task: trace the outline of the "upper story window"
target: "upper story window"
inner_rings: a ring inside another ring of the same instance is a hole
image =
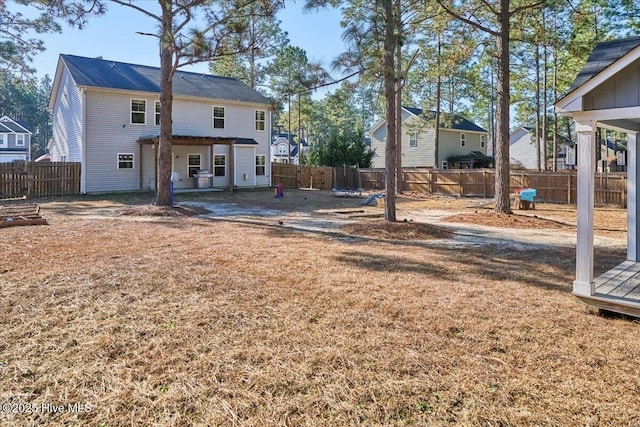
[[[264,131],[265,129],[266,117],[266,112],[263,110],[256,110],[255,113],[255,130],[258,131]]]
[[[279,144],[277,147],[277,154],[280,155],[286,155],[287,153],[287,149],[286,145],[282,144]]]
[[[24,147],[25,143],[25,136],[22,134],[17,134],[16,137],[16,146],[23,147]]]
[[[414,133],[410,133],[409,138],[409,146],[412,147],[417,147],[418,145],[418,136],[417,132],[412,132]]]
[[[480,137],[480,143],[482,148],[484,148],[486,145],[486,135],[482,134]]]
[[[155,101],[155,125],[160,125],[161,111],[161,106],[160,101]]]
[[[132,99],[131,102],[131,124],[146,124],[146,100]]]
[[[466,135],[464,133],[460,133],[460,145],[461,147],[465,147],[466,145]]]
[[[218,129],[224,129],[225,127],[225,107],[220,107],[214,106],[213,109],[213,128]]]
[[[6,147],[6,143],[7,139],[6,140],[4,134],[0,133],[0,147]]]

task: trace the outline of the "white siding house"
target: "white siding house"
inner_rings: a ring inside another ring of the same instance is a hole
[[[509,151],[510,163],[513,165],[518,165],[526,169],[538,169],[538,163],[535,142],[535,137],[530,128],[520,126],[510,133],[509,144]],[[544,168],[545,158],[542,146],[541,149],[541,166]]]
[[[53,114],[53,137],[49,147],[52,161],[82,162],[81,192],[128,191],[146,189],[155,190],[157,177],[156,160],[160,127],[160,74],[158,68],[61,54],[54,80],[50,108]],[[261,94],[235,79],[178,71],[174,78],[172,171],[178,174],[177,188],[192,188],[196,186],[193,174],[202,169],[214,174],[209,184],[216,187],[254,187],[270,185],[270,152],[271,111],[269,101]]]
[[[0,119],[0,162],[27,161],[31,159],[31,137],[32,133],[26,128],[26,124],[22,124],[5,116]]]
[[[435,112],[408,107],[402,107],[402,167],[440,167],[447,166],[447,158],[454,156],[461,156],[476,152],[486,155],[487,145],[487,131],[474,123],[456,114],[442,114],[440,126],[438,160],[435,156],[435,131],[434,122]],[[374,168],[385,168],[386,120],[382,120],[370,130],[371,147],[375,152],[373,163]]]
[[[299,155],[301,150],[303,155],[308,154],[309,146],[305,139],[299,140],[295,134],[280,133],[274,136],[271,149],[271,161],[277,163],[284,163],[299,164]],[[289,135],[292,141],[289,143]]]

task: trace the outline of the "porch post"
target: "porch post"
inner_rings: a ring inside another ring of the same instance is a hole
[[[577,192],[577,235],[576,258],[576,279],[573,285],[573,294],[589,297],[595,293],[593,266],[594,262],[593,248],[594,204],[594,187],[595,155],[596,121],[586,121],[582,122],[576,121],[578,161]]]
[[[233,191],[234,190],[235,182],[235,164],[234,147],[233,143],[228,145],[229,149],[229,164],[228,168],[229,174],[229,191]]]
[[[627,244],[627,259],[631,261],[640,261],[640,231],[637,222],[640,217],[640,208],[637,197],[637,184],[640,173],[640,163],[638,157],[639,151],[637,146],[638,138],[638,133],[627,133],[627,219],[628,223]]]

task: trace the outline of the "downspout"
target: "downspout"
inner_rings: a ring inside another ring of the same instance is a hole
[[[272,125],[272,110],[268,108],[268,127],[269,131],[267,137],[266,136],[268,148],[268,159],[267,157],[268,162],[266,161],[268,170],[268,181],[271,188],[274,184],[273,181],[273,177],[271,172],[272,162],[272,148],[273,150],[272,141],[273,130]]]
[[[87,114],[86,87],[80,87],[82,102],[82,116],[81,120],[82,126],[81,135],[82,133],[81,140],[82,147],[81,154],[81,183],[80,194],[87,194],[86,187],[86,175],[87,169],[86,165],[87,151],[87,126],[86,122]]]

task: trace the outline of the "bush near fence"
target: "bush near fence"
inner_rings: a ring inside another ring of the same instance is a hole
[[[44,163],[24,162],[12,162],[10,163],[0,163],[0,199],[5,199],[25,197],[47,197],[80,194],[80,173],[81,163],[59,162]]]
[[[456,170],[422,169],[403,169],[403,190],[413,192],[436,195],[469,196],[490,198],[494,196],[495,183],[495,171],[490,169]],[[510,192],[514,192],[518,188],[535,188],[537,192],[536,200],[541,202],[575,204],[577,200],[577,172],[534,172],[511,171],[510,176]],[[601,206],[605,205],[625,208],[627,201],[627,178],[626,173],[596,173],[595,178],[595,204]],[[360,169],[360,183],[364,190],[377,191],[384,190],[385,173],[384,169]]]

